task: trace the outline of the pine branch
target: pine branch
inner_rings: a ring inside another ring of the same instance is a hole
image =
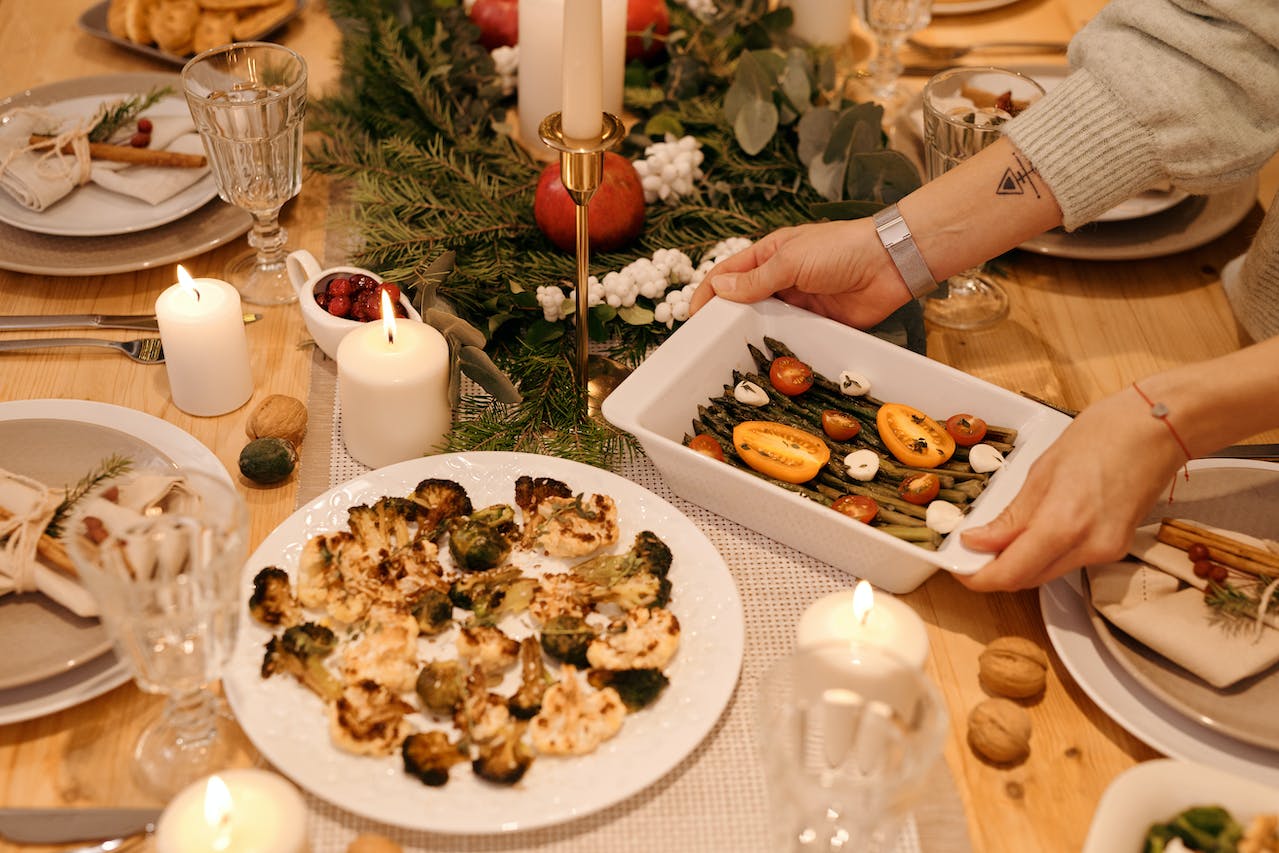
[[[102,482],[125,473],[130,470],[133,464],[131,459],[118,455],[112,455],[103,460],[98,467],[87,474],[73,487],[64,490],[64,497],[57,507],[44,532],[55,540],[62,535],[62,524],[75,504]]]

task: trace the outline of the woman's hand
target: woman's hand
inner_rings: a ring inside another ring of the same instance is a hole
[[[690,313],[694,313],[715,295],[737,302],[750,303],[775,295],[789,303],[854,327],[869,328],[885,318],[911,298],[905,284],[880,242],[870,218],[850,221],[824,222],[779,229],[715,266],[702,282],[690,301]]]
[[[1166,491],[1172,476],[1177,476],[1186,456],[1162,423],[1150,415],[1148,407],[1130,387],[1083,411],[1033,465],[1021,490],[1001,514],[985,526],[963,532],[963,545],[978,551],[999,552],[995,559],[974,575],[957,577],[965,586],[979,591],[1016,590],[1040,585],[1087,564],[1111,561],[1125,554],[1137,526]]]

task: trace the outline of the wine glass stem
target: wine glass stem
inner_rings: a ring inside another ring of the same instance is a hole
[[[876,96],[882,98],[892,98],[896,93],[897,82],[903,70],[903,65],[898,56],[898,40],[892,37],[878,35],[875,55],[870,64],[873,82],[873,90]]]
[[[287,230],[279,224],[279,207],[265,212],[253,212],[254,223],[248,238],[249,244],[255,249],[257,266],[261,269],[274,269],[283,265],[287,254]]]
[[[218,739],[217,717],[218,698],[211,692],[202,688],[168,695],[164,718],[175,736],[174,741],[180,751],[203,747]]]

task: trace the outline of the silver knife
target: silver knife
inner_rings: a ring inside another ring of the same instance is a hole
[[[83,314],[81,315],[14,315],[0,316],[0,331],[40,329],[91,328],[114,329],[131,329],[153,331],[158,329],[156,317],[152,315],[117,315]],[[243,320],[247,324],[261,319],[262,314],[246,313]]]
[[[0,808],[0,836],[21,844],[58,844],[126,836],[148,831],[159,818],[162,808]]]

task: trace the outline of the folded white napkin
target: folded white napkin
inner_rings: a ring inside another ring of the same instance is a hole
[[[44,110],[22,108],[0,117],[0,162],[4,167],[0,174],[0,187],[22,205],[36,211],[43,211],[70,193],[81,183],[81,167],[75,155],[26,150],[32,134],[55,136],[86,120],[61,120]],[[157,167],[92,160],[87,178],[107,190],[134,197],[153,205],[163,202],[200,180],[208,173],[208,167],[194,168]],[[153,124],[150,149],[203,155],[203,146],[189,115],[157,115],[149,112],[143,113]],[[128,140],[112,140],[118,144]]]
[[[1279,663],[1279,620],[1269,614],[1259,637],[1251,627],[1227,626],[1202,598],[1207,582],[1193,574],[1193,565],[1185,551],[1157,541],[1158,523],[1137,530],[1129,553],[1141,562],[1121,561],[1086,568],[1092,603],[1105,619],[1132,637],[1220,690]],[[1229,535],[1242,541],[1258,541],[1234,532]]]
[[[4,517],[0,522],[0,593],[39,591],[82,618],[98,615],[97,603],[77,581],[46,563],[37,553],[40,538],[61,501],[62,493],[32,479],[8,472],[0,472],[0,504]]]

